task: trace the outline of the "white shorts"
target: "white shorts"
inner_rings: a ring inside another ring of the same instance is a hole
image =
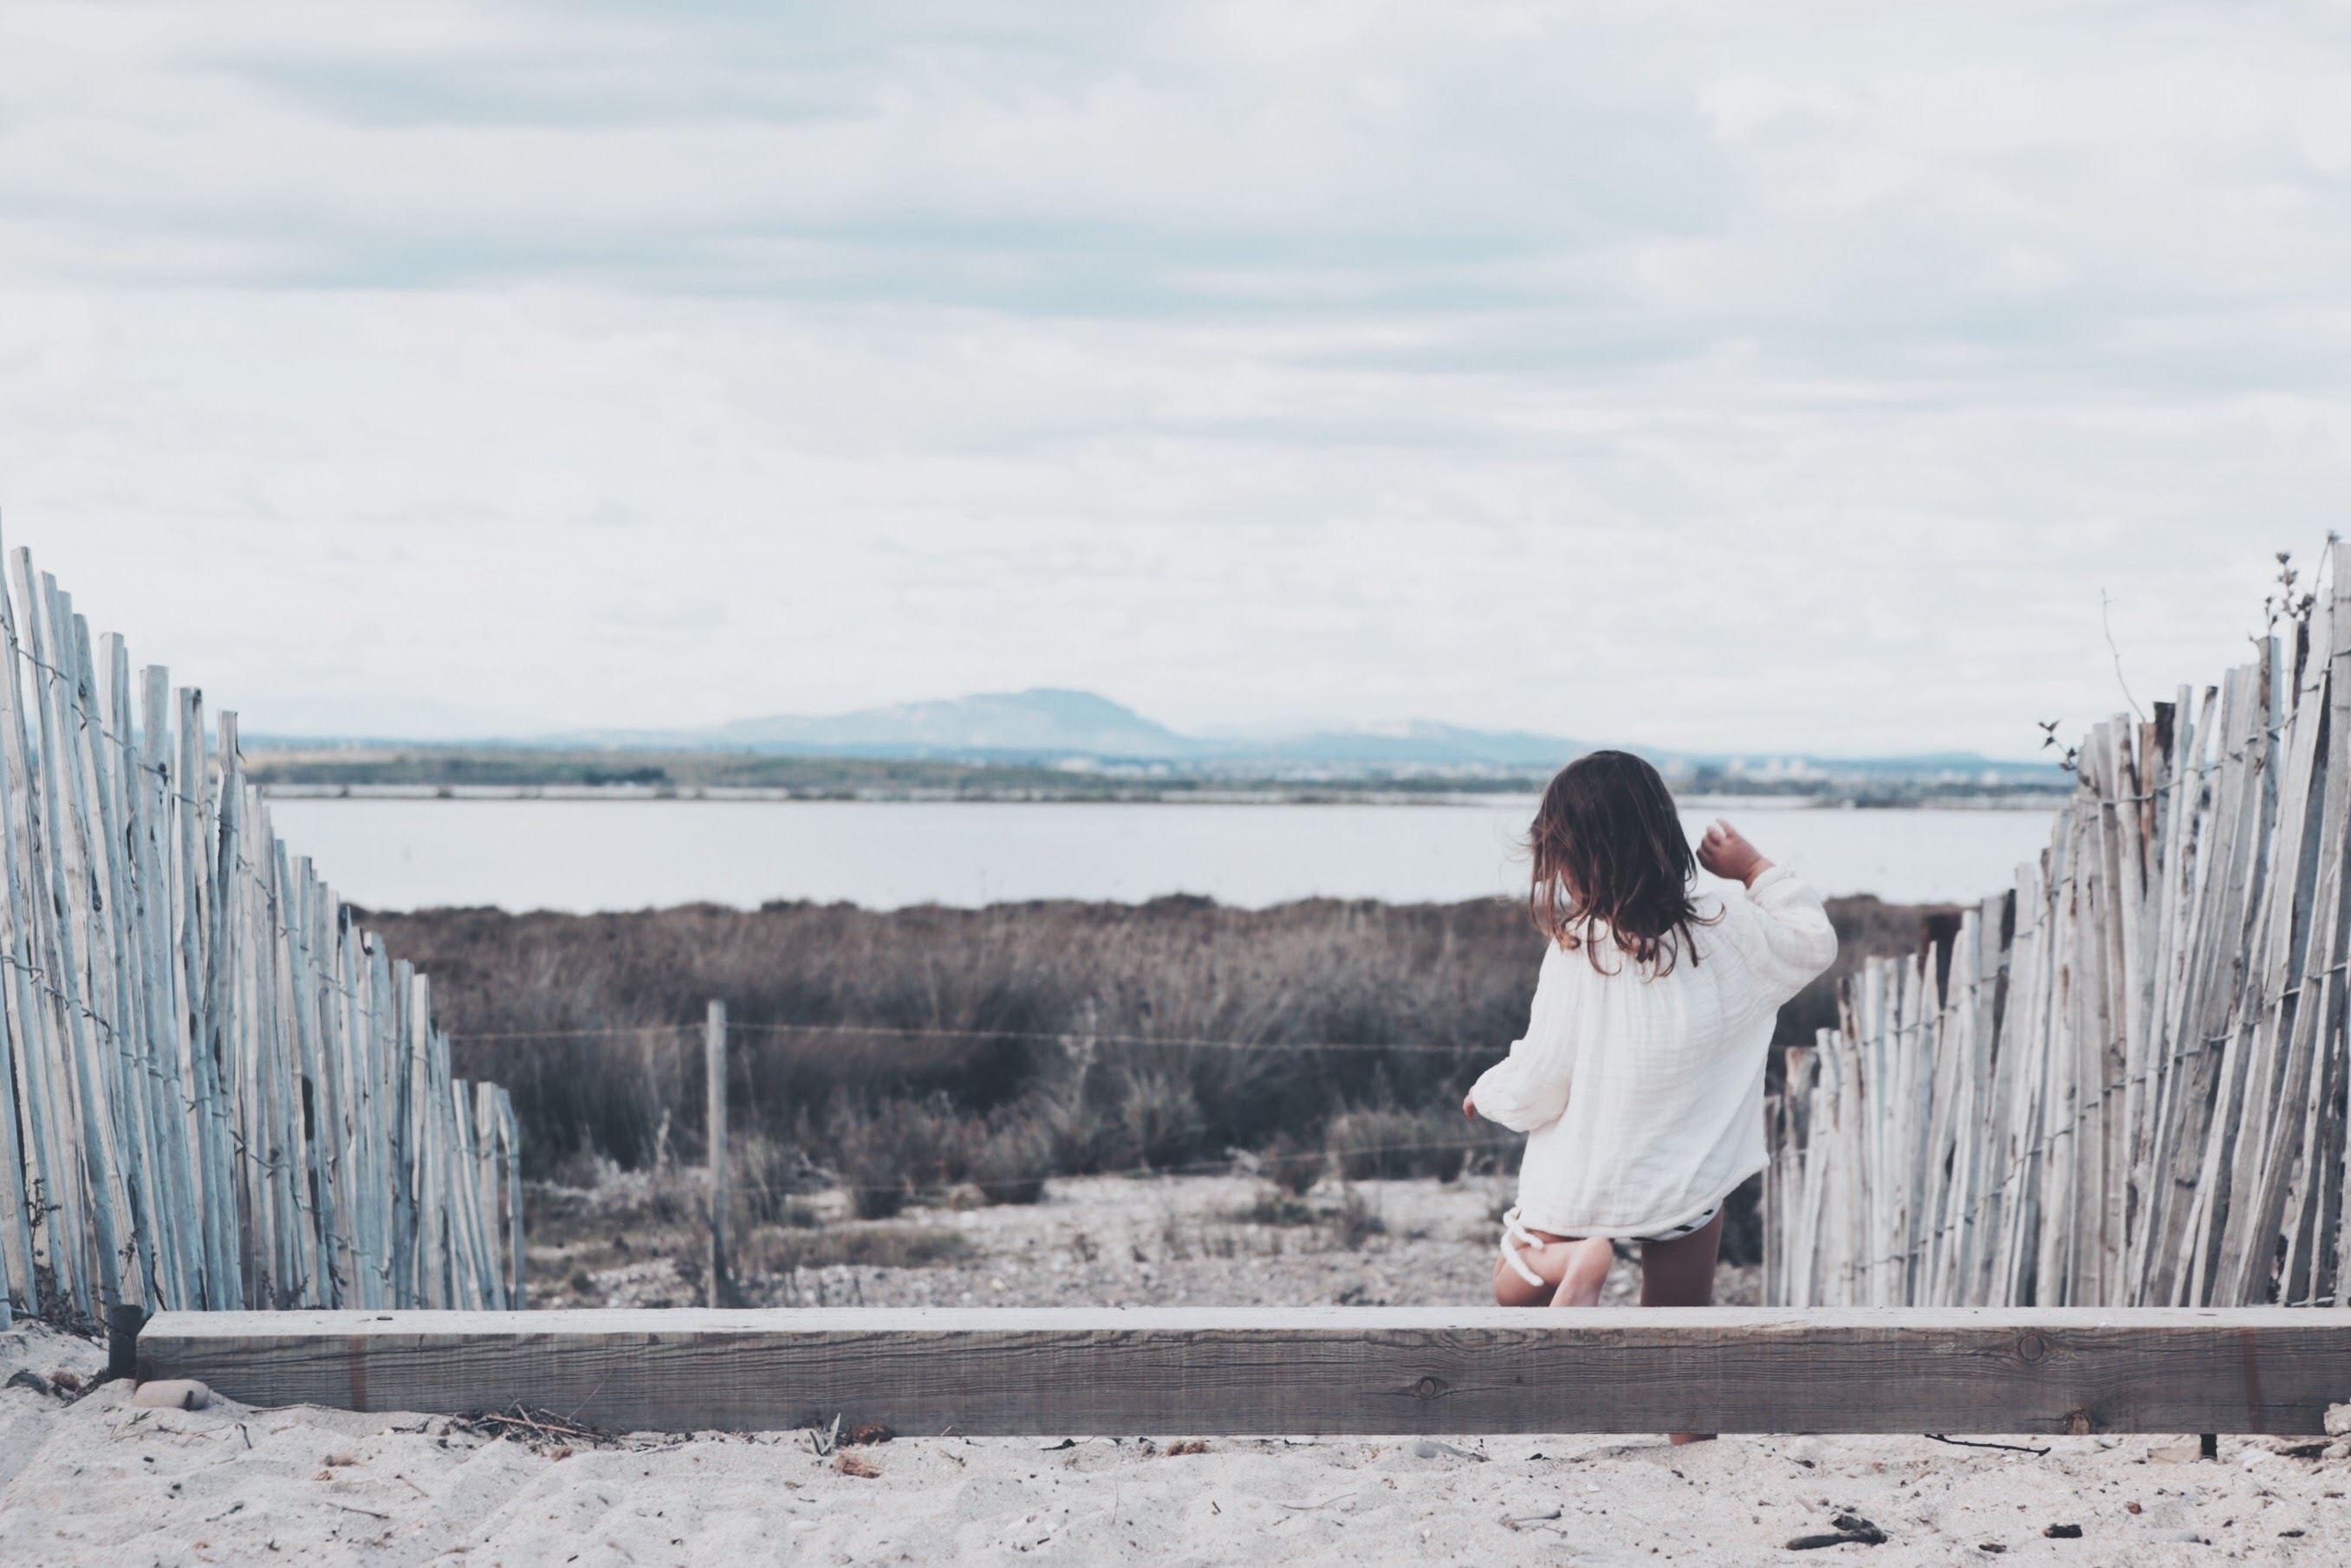
[[[1503,1216],[1503,1232],[1499,1245],[1500,1255],[1508,1266],[1529,1283],[1540,1287],[1548,1283],[1520,1257],[1518,1247],[1546,1245],[1523,1227],[1519,1208],[1514,1206]],[[1713,1221],[1720,1212],[1721,1207],[1719,1203],[1689,1221],[1651,1234],[1614,1239],[1647,1243],[1669,1241],[1693,1234]]]

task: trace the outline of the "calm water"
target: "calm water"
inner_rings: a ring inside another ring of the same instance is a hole
[[[272,805],[277,830],[350,899],[383,909],[468,904],[592,912],[707,901],[748,907],[771,899],[845,900],[874,908],[1051,898],[1134,900],[1181,891],[1250,907],[1315,896],[1446,901],[1522,890],[1526,864],[1515,846],[1534,803],[1518,798],[1466,805],[1369,805],[954,804],[525,800],[280,800]],[[1972,900],[1999,888],[2045,843],[2052,818],[2045,811],[1793,809],[1740,803],[1692,803],[1683,815],[1694,836],[1716,815],[1730,815],[1762,849],[1832,893],[1869,892],[1895,901]]]

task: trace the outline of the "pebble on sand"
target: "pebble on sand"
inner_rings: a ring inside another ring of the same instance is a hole
[[[205,1384],[193,1379],[159,1379],[138,1384],[130,1400],[132,1406],[142,1408],[201,1410],[211,1404],[211,1392]]]

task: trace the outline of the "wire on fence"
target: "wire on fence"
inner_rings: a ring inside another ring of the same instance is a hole
[[[861,1038],[1017,1041],[1066,1045],[1215,1050],[1446,1054],[1495,1054],[1496,1048],[1485,1043],[1456,1044],[1424,1042],[1306,1042],[961,1026],[801,1023],[728,1023],[729,1034],[849,1036]],[[466,1033],[451,1035],[452,1044],[502,1043],[581,1043],[611,1038],[698,1034],[704,1025],[696,1023],[653,1023],[559,1030]]]
[[[1465,1138],[1458,1141],[1441,1140],[1332,1146],[1322,1151],[1330,1161],[1341,1165],[1358,1158],[1401,1154],[1461,1154],[1469,1161],[1487,1155],[1507,1157],[1522,1152],[1523,1143],[1517,1140]],[[1041,1179],[1081,1179],[1089,1178],[1140,1177],[1247,1174],[1249,1162],[1265,1158],[1251,1151],[1235,1150],[1223,1157],[1169,1164],[1147,1162],[1047,1173]],[[850,1193],[947,1192],[963,1186],[981,1190],[1011,1184],[993,1178],[965,1177],[927,1182],[919,1179],[892,1183],[826,1182],[830,1189]],[[1354,1180],[1380,1179],[1376,1178],[1350,1178]]]

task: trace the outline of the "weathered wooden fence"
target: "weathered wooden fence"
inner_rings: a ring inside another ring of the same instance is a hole
[[[2335,546],[2326,584],[2220,686],[2099,725],[2077,750],[2079,786],[2039,862],[2021,867],[2013,888],[1965,913],[1951,943],[1909,960],[1871,961],[1845,991],[1840,1026],[1787,1057],[1785,1087],[1771,1111],[1775,1159],[1767,1177],[1766,1300],[1793,1305],[2345,1303],[2351,1282],[2346,1225],[2346,958],[2351,890],[2351,547]]]
[[[447,1038],[433,1025],[426,979],[352,926],[350,910],[272,834],[266,805],[243,774],[234,713],[219,715],[217,746],[208,748],[201,696],[151,665],[135,680],[120,639],[92,636],[68,596],[19,549],[10,556],[14,597],[0,596],[0,1320],[26,1308],[95,1317],[109,1303],[188,1309],[413,1306],[500,1308],[522,1303],[521,1220],[516,1122],[502,1089],[453,1079]]]

